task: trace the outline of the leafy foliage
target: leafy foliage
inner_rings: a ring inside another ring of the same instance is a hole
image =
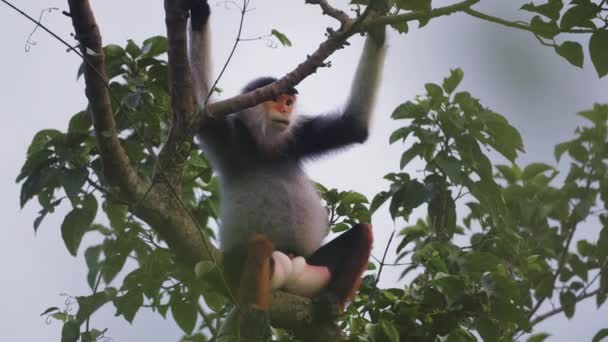
[[[397,106],[391,117],[402,125],[391,134],[388,143],[406,142],[397,171],[385,175],[389,187],[369,199],[358,192],[318,187],[329,213],[333,232],[341,232],[358,222],[370,222],[373,214],[386,209],[399,228],[395,235],[397,257],[393,265],[381,260],[372,261],[360,291],[339,323],[354,341],[437,341],[439,336],[448,341],[510,341],[533,330],[534,325],[546,318],[543,303],[552,299],[568,319],[572,317],[580,300],[593,296],[599,308],[608,298],[608,105],[597,105],[578,114],[589,122],[576,130],[573,139],[555,146],[555,159],[570,162],[567,173],[559,174],[555,166],[543,163],[517,164],[517,155],[525,150],[520,134],[503,116],[487,108],[469,92],[457,90],[465,74],[457,68],[439,84],[426,83],[426,94]],[[88,320],[101,306],[113,304],[117,315],[132,323],[140,309],[151,309],[166,317],[168,312],[185,334],[182,341],[204,341],[217,334],[216,327],[222,322],[231,306],[218,280],[218,268],[207,260],[193,268],[184,266],[158,237],[154,229],[134,218],[135,208],[126,206],[120,190],[111,187],[105,180],[88,113],[84,110],[73,115],[66,131],[44,130],[35,134],[17,181],[22,183],[20,202],[22,207],[36,197],[41,209],[34,221],[34,230],[40,229],[45,217],[64,205],[69,209],[60,231],[68,252],[75,256],[84,250],[91,294],[73,298],[79,309],[50,307],[41,314],[63,322],[62,341],[94,341],[106,335],[106,329],[89,328]],[[151,179],[156,163],[148,148],[158,149],[170,127],[167,64],[162,57],[168,46],[164,37],[151,37],[140,46],[130,40],[125,47],[110,44],[104,48],[118,135],[132,163],[143,178]],[[527,28],[573,65],[583,67],[584,55],[582,45],[577,41],[554,42],[560,34],[577,30],[590,33],[589,56],[600,77],[608,73],[608,42],[604,9],[590,0],[576,0],[566,4],[561,0],[549,0],[543,4],[526,3],[521,9],[533,15]],[[218,207],[218,182],[206,159],[198,150],[186,148],[182,152],[186,162],[181,189],[183,202],[209,236],[214,238]],[[381,2],[386,11],[428,13],[433,9],[431,0],[399,0]],[[397,288],[379,289],[378,278],[386,267],[396,267],[404,281]],[[575,233],[584,220],[597,220],[601,227],[595,239],[574,239]],[[82,238],[93,231],[99,243],[81,248]],[[403,170],[413,162],[421,163],[423,172],[408,173]],[[274,29],[272,33],[284,46],[291,46],[289,38]],[[390,24],[404,35],[409,30],[407,22]],[[544,341],[549,335],[542,333],[530,336],[529,341]],[[275,337],[283,341],[293,340],[288,333],[277,333]],[[594,342],[608,336],[607,329],[597,332]],[[368,5],[368,0],[356,0],[353,6]],[[134,260],[134,267],[125,267],[127,259]],[[422,16],[419,22],[422,27],[429,21]]]

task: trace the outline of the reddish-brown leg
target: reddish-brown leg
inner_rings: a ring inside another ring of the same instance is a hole
[[[247,246],[247,253],[241,274],[238,295],[239,303],[249,308],[252,308],[267,312],[270,287],[271,268],[270,261],[271,255],[274,249],[274,243],[264,235],[260,234],[255,234],[250,240]]]

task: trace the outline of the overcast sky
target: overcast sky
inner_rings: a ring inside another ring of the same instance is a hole
[[[451,68],[460,67],[466,72],[461,86],[495,111],[504,115],[522,133],[527,153],[520,158],[520,162],[541,161],[553,164],[553,145],[572,137],[574,129],[581,121],[573,114],[591,107],[594,102],[608,103],[608,78],[599,81],[587,57],[584,71],[571,66],[549,48],[543,46],[530,34],[488,24],[460,14],[434,20],[420,31],[413,24],[407,37],[391,34],[384,78],[371,136],[367,144],[326,158],[307,166],[312,178],[328,186],[359,191],[369,196],[387,187],[381,176],[398,169],[399,156],[404,146],[387,146],[388,136],[400,123],[390,121],[390,114],[397,105],[422,93],[426,82],[440,83]],[[64,306],[65,294],[74,296],[90,294],[85,278],[86,268],[81,254],[76,258],[69,256],[60,237],[61,213],[47,217],[35,236],[31,225],[39,208],[34,200],[21,211],[19,207],[19,187],[14,180],[24,160],[26,150],[36,131],[47,128],[66,129],[69,117],[85,107],[84,85],[75,79],[79,58],[39,29],[33,37],[36,45],[24,52],[27,37],[35,26],[0,3],[0,40],[3,52],[0,58],[0,95],[5,123],[0,143],[0,154],[5,165],[0,170],[0,214],[6,222],[0,249],[0,265],[4,268],[0,290],[0,337],[6,341],[59,341],[61,325],[56,322],[47,325],[39,315],[48,306]],[[336,26],[328,17],[321,17],[319,7],[304,4],[302,0],[252,0],[253,11],[246,16],[244,38],[268,34],[274,27],[285,34],[294,42],[291,48],[269,48],[264,40],[242,43],[220,85],[226,97],[235,94],[248,80],[261,75],[281,76],[291,70],[316,48],[323,39],[326,26]],[[100,0],[92,1],[105,43],[125,44],[130,37],[139,43],[146,38],[165,33],[162,1],[140,0]],[[333,55],[331,69],[322,69],[301,83],[299,107],[302,112],[314,113],[340,107],[345,99],[362,41],[361,37],[354,37],[351,46]],[[177,341],[182,334],[171,321],[163,321],[158,314],[139,311],[132,327],[121,318],[113,318],[115,309],[110,305],[92,318],[93,327],[109,328],[108,336],[119,342],[144,340]],[[569,322],[562,315],[539,327],[553,334],[549,341],[589,341],[598,329],[608,327],[608,310],[605,305],[598,313],[593,299],[578,307],[575,318]],[[223,64],[235,37],[239,14],[233,7],[217,6],[212,0],[215,71]],[[385,213],[374,217],[376,255],[383,250],[390,232],[406,225],[400,221],[394,226]],[[56,7],[65,10],[68,2],[56,0],[14,0],[15,4],[36,18],[44,8]],[[70,19],[55,11],[43,17],[43,23],[72,43]],[[517,19],[516,10],[523,1],[491,1],[480,8]],[[395,277],[388,272],[382,286],[393,286]],[[594,237],[599,227],[590,224],[585,233]],[[420,166],[413,163],[408,170],[415,175]],[[435,6],[446,5],[447,1],[434,1]],[[343,5],[347,1],[331,1]]]

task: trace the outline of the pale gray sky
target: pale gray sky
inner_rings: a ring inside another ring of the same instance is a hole
[[[598,80],[587,57],[583,71],[571,66],[548,48],[542,46],[529,34],[487,24],[461,14],[435,20],[419,31],[412,24],[410,34],[404,37],[391,34],[386,69],[372,134],[367,144],[323,159],[309,166],[311,177],[331,187],[357,190],[369,196],[386,187],[382,175],[397,170],[401,146],[387,146],[388,135],[399,125],[388,118],[397,105],[423,92],[424,82],[439,82],[455,67],[462,67],[466,74],[461,89],[468,89],[486,105],[506,116],[523,135],[527,153],[519,161],[541,161],[553,163],[552,151],[555,144],[571,137],[575,126],[581,122],[574,113],[591,107],[594,102],[608,102],[608,79]],[[34,25],[0,3],[0,40],[3,46],[0,68],[0,95],[3,105],[6,128],[0,138],[0,154],[7,165],[0,170],[0,216],[7,220],[0,255],[3,274],[0,296],[0,337],[6,341],[59,341],[61,325],[56,322],[47,325],[39,315],[47,306],[62,306],[65,299],[61,294],[84,295],[90,293],[85,279],[86,269],[82,256],[75,258],[69,256],[60,237],[61,212],[46,218],[35,237],[31,224],[39,208],[34,201],[19,210],[19,187],[14,180],[24,160],[26,149],[36,131],[46,128],[66,129],[69,117],[85,106],[83,84],[74,80],[80,60],[39,29],[33,38],[37,43],[28,53],[24,52],[25,42]],[[268,34],[273,27],[287,35],[295,45],[290,48],[267,48],[264,41],[242,43],[220,85],[228,96],[238,91],[246,81],[260,75],[280,76],[292,69],[323,40],[326,26],[336,26],[329,18],[320,16],[320,9],[298,0],[253,0],[251,5],[257,9],[246,16],[244,38]],[[129,37],[140,43],[145,38],[165,32],[162,1],[138,0],[92,0],[105,43],[125,44]],[[301,111],[313,113],[339,107],[345,99],[362,41],[358,36],[351,40],[352,46],[331,56],[332,68],[322,69],[299,85]],[[92,319],[93,327],[109,327],[108,336],[119,342],[144,340],[177,341],[181,333],[175,325],[153,313],[139,311],[132,327],[122,319],[114,318],[114,307],[110,305]],[[553,334],[549,341],[589,341],[598,329],[608,326],[608,309],[595,310],[594,299],[579,307],[575,319],[555,318],[541,328]],[[237,10],[213,6],[214,59],[216,71],[226,58],[234,38],[239,17]],[[382,252],[391,229],[405,226],[401,221],[395,227],[385,213],[374,217],[377,253]],[[65,0],[15,0],[15,4],[36,18],[42,9],[51,7],[68,8]],[[72,30],[68,18],[56,11],[45,16],[43,22],[70,42]],[[494,13],[503,12],[515,18],[516,12],[506,10],[519,8],[523,1],[492,1],[483,8]],[[387,272],[382,285],[391,286],[395,277]],[[588,234],[595,235],[598,228],[590,224]],[[408,171],[414,173],[421,168],[414,163]],[[436,7],[449,3],[442,0],[434,2]],[[331,1],[343,5],[348,1]]]

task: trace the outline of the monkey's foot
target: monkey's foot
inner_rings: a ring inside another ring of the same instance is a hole
[[[287,255],[279,251],[274,251],[272,255],[273,263],[272,277],[270,281],[272,289],[283,289],[290,293],[306,297],[311,298],[318,294],[322,289],[326,287],[330,280],[331,276],[328,268],[324,266],[308,265],[304,257],[297,257],[291,258]]]
[[[327,291],[312,299],[313,305],[313,320],[317,322],[330,321],[335,321],[341,312],[340,303],[338,296],[330,292]]]

